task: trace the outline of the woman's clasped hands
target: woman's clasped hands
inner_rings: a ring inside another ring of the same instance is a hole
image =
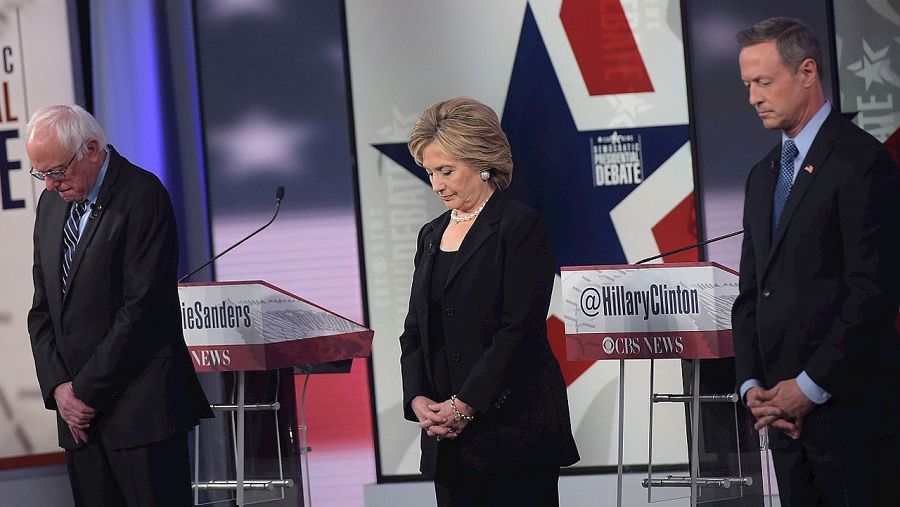
[[[425,430],[427,435],[435,438],[439,441],[443,439],[457,439],[471,420],[464,417],[457,417],[457,411],[462,415],[470,417],[474,415],[474,410],[458,398],[452,401],[448,399],[439,403],[424,396],[418,396],[411,401],[411,407],[416,415],[420,427]],[[454,402],[457,410],[453,410]]]

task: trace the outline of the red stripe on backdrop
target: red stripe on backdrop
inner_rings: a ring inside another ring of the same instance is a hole
[[[547,319],[548,338],[551,349],[553,353],[560,365],[566,386],[569,386],[589,368],[596,362],[592,360],[578,361],[571,361],[567,359],[565,328],[564,323],[557,317],[552,316]]]
[[[654,89],[641,56],[629,23],[619,0],[563,0],[560,12],[560,18],[582,75],[591,96],[625,93],[652,92]]]
[[[697,230],[697,219],[694,204],[694,195],[692,191],[688,196],[670,211],[662,220],[652,227],[652,232],[661,253],[674,250],[697,242],[698,235]],[[663,259],[665,263],[682,262],[694,262],[699,261],[699,250],[694,248],[668,256]]]
[[[341,374],[312,374],[306,391],[306,414],[308,429],[308,443],[312,448],[312,456],[331,450],[353,448],[363,449],[371,452],[374,448],[374,441],[366,359],[354,359],[350,373]],[[295,379],[299,418],[299,405],[304,383],[304,376],[296,374]],[[397,414],[398,425],[402,423],[402,414]]]

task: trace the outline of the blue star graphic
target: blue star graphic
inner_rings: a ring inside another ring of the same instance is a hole
[[[547,217],[559,265],[624,264],[626,259],[609,215],[610,211],[637,186],[633,185],[594,186],[593,148],[596,138],[614,134],[619,142],[630,135],[640,139],[643,179],[647,178],[689,140],[689,130],[687,125],[626,129],[611,131],[578,131],[533,14],[529,5],[526,9],[501,123],[510,141],[515,167],[511,186],[505,192],[539,210]],[[425,172],[415,164],[404,143],[373,144],[379,151],[429,184]]]

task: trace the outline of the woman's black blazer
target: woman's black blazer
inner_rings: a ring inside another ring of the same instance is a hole
[[[429,314],[428,307],[432,263],[449,219],[449,211],[424,226],[419,233],[409,308],[400,340],[405,418],[417,421],[409,403],[420,394],[435,400],[430,359],[429,319],[441,319],[451,388],[459,398],[477,410],[476,418],[457,439],[463,465],[480,472],[505,472],[574,464],[579,458],[572,434],[565,386],[560,368],[548,345],[546,320],[556,267],[545,219],[536,211],[508,197],[502,192],[495,192],[461,244],[444,286],[440,315]],[[432,477],[437,463],[438,442],[422,432],[421,472]]]

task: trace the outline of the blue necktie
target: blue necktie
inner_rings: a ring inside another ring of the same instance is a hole
[[[70,209],[69,217],[64,227],[64,246],[62,272],[62,283],[63,293],[66,293],[68,277],[79,237],[79,232],[80,220],[86,209],[87,205],[86,201],[81,203],[73,203]]]
[[[775,188],[771,230],[771,234],[773,238],[792,187],[794,171],[794,161],[799,152],[793,140],[788,139],[783,143],[778,180]]]

